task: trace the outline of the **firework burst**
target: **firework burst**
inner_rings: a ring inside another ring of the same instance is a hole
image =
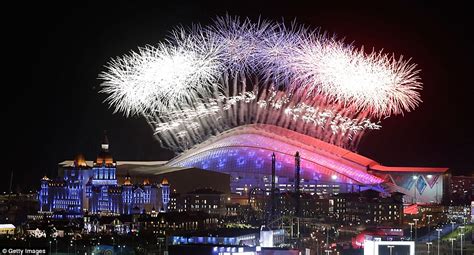
[[[316,137],[327,142],[348,148],[355,146],[365,131],[380,128],[379,119],[414,109],[420,101],[419,91],[422,87],[415,65],[400,58],[380,52],[365,53],[363,48],[359,49],[321,33],[317,30],[294,24],[287,26],[283,23],[264,21],[252,22],[248,19],[227,16],[218,18],[208,27],[195,26],[189,29],[178,28],[171,33],[171,38],[155,46],[146,46],[109,62],[106,71],[100,74],[102,81],[102,92],[108,94],[107,102],[117,110],[127,115],[144,115],[154,129],[155,134],[162,145],[177,151],[185,150],[209,138],[233,127],[250,124],[271,124]]]

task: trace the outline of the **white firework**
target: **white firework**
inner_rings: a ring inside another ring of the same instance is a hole
[[[419,92],[421,85],[415,65],[404,61],[402,57],[398,60],[389,55],[375,52],[368,54],[364,52],[363,48],[359,50],[335,40],[317,41],[312,40],[304,44],[295,55],[293,64],[298,67],[300,86],[306,87],[311,91],[324,94],[331,99],[361,111],[367,111],[376,116],[388,116],[392,114],[398,114],[415,108],[420,100]]]
[[[104,93],[109,94],[109,103],[115,106],[117,111],[122,111],[128,116],[157,110],[161,111],[173,107],[180,106],[197,98],[209,96],[210,87],[216,84],[218,76],[222,70],[216,49],[201,47],[193,41],[186,41],[178,46],[160,44],[156,47],[150,46],[140,48],[138,52],[132,52],[122,58],[115,59],[109,63],[108,70],[99,76],[106,81],[102,84]]]
[[[163,145],[177,151],[185,150],[213,136],[236,126],[251,124],[269,124],[297,131],[346,148],[354,147],[366,130],[380,129],[379,120],[384,117],[409,111],[417,106],[420,101],[419,92],[421,85],[415,65],[405,60],[377,52],[365,53],[363,49],[358,49],[334,38],[302,26],[258,20],[255,24],[249,20],[226,16],[216,19],[215,24],[205,27],[197,25],[190,29],[178,28],[172,32],[169,39],[155,47],[147,46],[110,62],[105,72],[101,73],[103,92],[108,94],[108,103],[127,116],[136,114],[145,116],[153,128],[156,136]]]

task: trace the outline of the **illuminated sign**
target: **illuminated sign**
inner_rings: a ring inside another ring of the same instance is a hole
[[[364,240],[364,255],[382,255],[386,254],[415,255],[415,245],[414,241],[381,241],[382,240],[378,239],[372,240]]]

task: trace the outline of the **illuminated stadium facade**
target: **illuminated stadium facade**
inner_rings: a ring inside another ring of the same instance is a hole
[[[167,163],[171,166],[194,167],[228,173],[232,175],[231,190],[237,193],[244,194],[253,188],[269,189],[271,182],[271,154],[275,153],[277,160],[276,164],[277,186],[281,191],[294,189],[295,160],[294,155],[297,150],[301,156],[301,191],[324,194],[329,193],[350,192],[370,188],[388,192],[400,192],[405,194],[405,202],[441,202],[444,182],[443,174],[449,169],[445,168],[391,167],[382,166],[375,161],[334,145],[322,141],[287,129],[269,125],[248,125],[232,129],[208,140],[192,149],[185,152]]]

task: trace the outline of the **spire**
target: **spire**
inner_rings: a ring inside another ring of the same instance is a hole
[[[109,151],[109,143],[106,131],[104,131],[104,136],[101,144],[101,148],[99,153],[94,164],[95,165],[104,165],[109,167],[114,166],[114,161]]]
[[[104,132],[104,136],[102,141],[101,148],[102,150],[107,152],[109,148],[109,143],[107,135],[107,131],[105,129]]]

